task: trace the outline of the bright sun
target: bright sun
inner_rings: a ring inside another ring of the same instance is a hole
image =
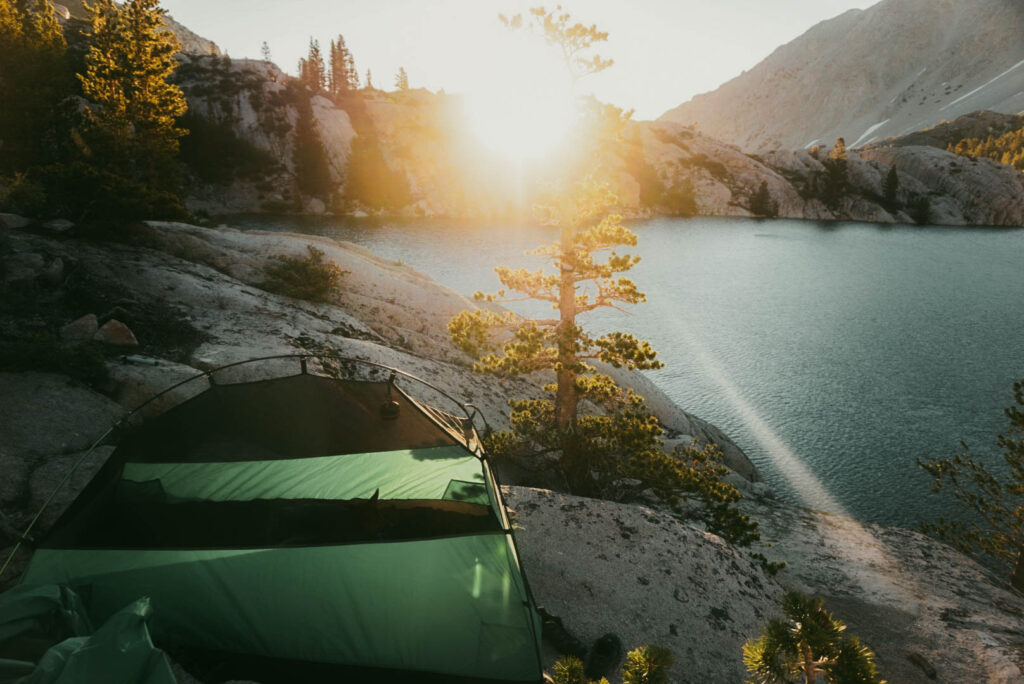
[[[466,113],[469,127],[483,147],[511,161],[523,162],[541,159],[556,148],[564,139],[574,120],[574,107],[564,68],[548,50],[520,51],[515,61],[507,60],[488,69],[487,83],[466,95]]]

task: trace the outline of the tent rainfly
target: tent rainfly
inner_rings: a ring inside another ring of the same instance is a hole
[[[521,569],[501,494],[470,421],[417,402],[392,381],[343,380],[307,373],[304,358],[300,375],[232,384],[219,384],[128,431],[100,471],[39,543],[21,584],[65,584],[77,592],[97,625],[142,596],[151,599],[153,640],[187,662],[217,663],[218,675],[262,681],[541,682],[540,620]]]

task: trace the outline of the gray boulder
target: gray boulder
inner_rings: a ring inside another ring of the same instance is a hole
[[[744,642],[756,636],[761,625],[778,612],[776,603],[783,589],[755,562],[713,534],[706,533],[653,509],[526,488],[510,487],[502,489],[514,513],[517,546],[537,603],[563,619],[565,627],[588,647],[605,633],[617,633],[627,651],[643,645],[659,645],[670,649],[675,657],[670,682],[741,682],[746,677],[740,650]],[[545,665],[549,669],[559,654],[548,648]]]
[[[17,229],[23,229],[31,223],[30,219],[15,214],[5,213],[0,213],[0,228]]]
[[[122,322],[116,319],[110,319],[99,328],[93,337],[94,340],[110,345],[115,346],[131,347],[138,346],[138,341],[129,327]]]
[[[29,283],[34,281],[42,275],[46,266],[46,261],[41,254],[29,252],[9,254],[3,258],[3,266],[4,280],[9,283]]]
[[[64,376],[48,373],[22,372],[18,373],[0,373],[0,435],[4,436],[0,450],[0,470],[4,475],[0,480],[0,509],[10,510],[12,505],[20,505],[28,495],[28,483],[31,473],[46,460],[55,456],[84,451],[122,416],[123,410],[118,404]]]
[[[89,313],[63,326],[60,331],[60,338],[66,340],[91,340],[98,330],[98,322],[95,314]]]

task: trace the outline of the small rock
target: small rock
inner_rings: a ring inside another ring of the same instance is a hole
[[[0,213],[0,227],[11,229],[22,229],[29,225],[31,221],[27,218],[13,214],[5,213]]]
[[[922,670],[927,677],[933,680],[937,678],[937,672],[930,662],[917,652],[910,652],[907,656],[910,661]]]
[[[60,283],[64,278],[65,266],[63,260],[58,257],[48,264],[42,272],[42,276],[46,282],[56,285]]]
[[[317,198],[311,198],[306,205],[306,212],[310,214],[321,215],[326,212],[326,206],[323,201]]]
[[[116,319],[112,319],[105,322],[97,331],[93,337],[97,341],[116,346],[138,346],[138,342],[135,336],[127,325]]]
[[[76,225],[71,221],[67,219],[62,219],[58,218],[47,221],[42,224],[42,227],[47,230],[54,233],[65,233]]]
[[[95,314],[89,313],[62,327],[60,331],[60,338],[66,340],[86,340],[91,339],[97,334],[98,328],[98,321]]]
[[[8,255],[4,259],[4,280],[9,283],[33,281],[40,276],[45,266],[45,261],[42,255],[35,253],[25,252]]]

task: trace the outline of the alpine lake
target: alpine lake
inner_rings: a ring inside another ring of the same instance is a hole
[[[745,451],[780,499],[817,508],[834,509],[862,521],[908,527],[952,513],[948,498],[929,495],[930,478],[916,463],[917,458],[946,457],[962,451],[961,440],[996,470],[1003,470],[996,438],[1009,427],[1003,409],[1013,404],[1012,382],[1024,378],[1024,228],[964,228],[722,218],[656,219],[631,223],[639,245],[618,250],[643,257],[629,274],[648,299],[625,313],[607,309],[580,318],[593,333],[622,329],[652,343],[666,367],[649,375],[678,406],[717,425]],[[240,228],[317,234],[362,245],[383,258],[405,263],[462,294],[498,290],[495,265],[536,269],[544,263],[526,252],[557,236],[550,229],[505,225],[463,225],[439,220],[383,221],[260,215],[223,218],[225,224]],[[531,302],[509,306],[521,313],[551,317],[549,305]]]

